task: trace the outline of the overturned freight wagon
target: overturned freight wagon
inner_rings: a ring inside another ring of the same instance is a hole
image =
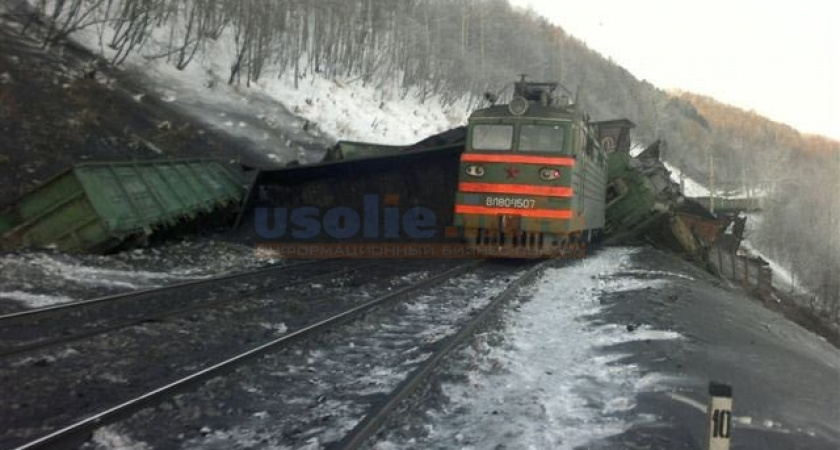
[[[194,223],[201,218],[233,217],[241,202],[244,190],[243,181],[239,175],[218,162],[209,160],[156,161],[79,164],[55,177],[21,198],[5,215],[6,229],[0,237],[0,247],[8,249],[19,247],[55,248],[70,252],[101,253],[113,250],[128,243],[142,242],[156,234]]]
[[[390,145],[374,143],[351,141],[339,141],[332,147],[328,149],[323,162],[331,162],[370,158],[393,156],[418,151],[463,146],[466,139],[466,127],[458,127],[431,136],[413,144],[407,145]]]
[[[264,244],[278,243],[387,241],[392,242],[406,242],[414,240],[402,227],[409,212],[422,209],[428,213],[430,232],[436,237],[445,236],[447,226],[452,223],[453,200],[457,179],[459,157],[463,149],[462,142],[433,148],[406,146],[404,152],[370,157],[346,157],[342,160],[274,170],[261,170],[257,175],[246,198],[238,228],[244,239]],[[346,221],[347,216],[354,216],[365,222],[358,232],[339,238],[329,234],[326,224],[318,225],[334,215],[343,217],[341,227],[344,232],[354,227]],[[391,231],[387,231],[395,216],[399,226]],[[302,231],[312,224],[316,225],[311,235]],[[440,142],[429,140],[429,146]]]
[[[608,174],[609,184],[607,190],[606,231],[613,241],[631,239],[645,233],[652,224],[684,201],[679,185],[670,180],[670,174],[659,158],[659,147],[662,141],[657,141],[635,158],[630,155],[629,145],[623,148],[617,148],[610,153],[608,161]]]
[[[339,161],[400,154],[405,151],[406,146],[380,144],[352,141],[340,141],[332,147],[328,149],[323,162]]]
[[[707,259],[709,250],[717,237],[729,223],[728,218],[715,216],[700,204],[683,196],[679,185],[671,179],[671,175],[660,159],[660,148],[666,145],[664,141],[657,141],[636,157],[630,156],[629,148],[618,149],[609,155],[609,185],[607,191],[607,221],[608,243],[644,241],[702,260]]]

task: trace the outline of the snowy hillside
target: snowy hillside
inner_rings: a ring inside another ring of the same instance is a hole
[[[697,197],[706,197],[710,196],[710,189],[705,185],[682,173],[680,169],[670,163],[663,161],[663,163],[670,172],[672,180],[679,184],[684,181],[684,190],[683,194],[688,197],[696,198]],[[743,189],[730,192],[724,194],[720,192],[715,193],[715,198],[736,199],[748,198],[748,195]],[[760,189],[754,189],[748,194],[753,197],[766,197],[767,191]]]
[[[414,91],[402,97],[395,81],[383,88],[363,84],[357,79],[329,79],[318,74],[299,79],[296,88],[293,74],[287,70],[282,76],[265,76],[256,82],[229,85],[226,78],[229,71],[226,62],[233,59],[233,38],[225,33],[218,40],[208,42],[196,55],[191,64],[181,71],[160,55],[165,54],[169,37],[156,32],[140,51],[131,54],[122,65],[129,74],[141,76],[149,92],[136,94],[138,102],[146,95],[155,95],[212,127],[250,141],[276,161],[283,163],[292,161],[313,162],[321,159],[320,149],[341,139],[393,144],[410,144],[436,133],[462,125],[467,117],[467,106],[463,101],[447,108],[434,96],[421,103]],[[112,59],[117,51],[102,43],[109,41],[114,32],[109,25],[85,29],[73,35],[76,40],[91,51]]]

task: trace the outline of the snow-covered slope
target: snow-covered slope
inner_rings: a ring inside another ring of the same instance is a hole
[[[745,234],[745,238],[742,244],[742,249],[747,253],[751,255],[761,257],[769,263],[773,273],[773,278],[774,286],[782,290],[796,292],[800,294],[805,294],[808,292],[803,287],[796,284],[796,278],[792,272],[786,268],[779,262],[768,257],[761,249],[756,239],[756,235],[764,218],[760,213],[747,214],[747,220]]]
[[[329,79],[317,74],[298,80],[297,87],[291,70],[279,75],[279,69],[268,67],[258,82],[228,85],[229,69],[226,62],[233,60],[233,38],[224,34],[217,41],[210,41],[184,70],[179,70],[164,58],[154,56],[167,53],[166,44],[170,37],[156,35],[138,52],[131,54],[123,64],[129,74],[140,77],[150,91],[135,95],[138,102],[146,95],[154,95],[195,117],[205,124],[251,142],[255,148],[281,164],[290,161],[313,162],[321,159],[323,148],[338,140],[354,140],[394,144],[409,144],[434,134],[463,124],[467,114],[465,102],[458,102],[453,106],[443,106],[439,99],[433,97],[421,102],[416,92],[402,93],[394,83],[386,83],[384,87],[363,84],[357,79]],[[104,44],[114,31],[107,27],[98,29],[93,27],[78,32],[73,37],[85,47],[108,58],[113,58],[115,51]]]
[[[710,196],[710,189],[705,185],[682,173],[680,169],[670,163],[662,161],[671,174],[671,179],[677,183],[681,183],[681,176],[685,182],[684,195],[688,197],[706,197]],[[742,189],[734,191],[731,191],[725,194],[718,192],[715,193],[715,197],[729,199],[741,199],[748,198],[748,194]],[[766,190],[760,189],[753,189],[749,194],[753,197],[763,197],[767,195]]]

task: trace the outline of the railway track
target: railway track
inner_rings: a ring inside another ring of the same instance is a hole
[[[458,332],[445,339],[434,353],[430,356],[405,379],[382,401],[373,407],[357,425],[338,442],[329,446],[330,449],[353,450],[360,448],[371,438],[375,435],[397,409],[399,405],[407,400],[426,382],[436,369],[452,351],[466,342],[487,319],[505,303],[513,299],[518,293],[520,289],[536,279],[538,275],[545,267],[545,263],[535,265],[510,284],[501,292],[491,299],[484,308],[461,326]]]
[[[246,413],[254,408],[282,411],[284,415],[271,421],[277,425],[270,435],[280,437],[280,441],[265,444],[300,445],[311,439],[312,428],[338,430],[321,438],[333,448],[357,448],[384,423],[397,405],[410,396],[445,358],[446,354],[465,341],[492,312],[536,276],[543,265],[534,265],[518,273],[515,280],[511,280],[511,267],[473,262],[442,272],[352,307],[181,378],[19,446],[15,450],[71,447],[85,441],[97,429],[117,422],[143,439],[169,439],[153,443],[155,447],[168,448],[182,444],[177,437],[184,436],[184,420],[175,413],[179,408],[152,409],[148,407],[164,402],[177,404],[196,403],[195,410],[204,410],[207,405],[243,403],[241,399],[254,396],[254,386],[264,385],[260,391],[273,393],[269,398],[247,401]],[[312,415],[310,410],[337,404],[337,410],[348,413],[356,426],[330,422],[342,415],[331,411],[324,416]],[[232,406],[225,420],[247,427],[254,414],[236,414],[237,406]],[[400,373],[379,381],[370,372]],[[154,436],[144,436],[141,430],[154,430]],[[185,425],[195,434],[200,427]],[[189,399],[175,395],[187,391]],[[192,438],[201,440],[203,433]],[[236,375],[227,375],[238,368]],[[156,426],[147,426],[150,419]]]
[[[291,330],[301,328],[345,308],[369,300],[370,293],[391,291],[428,275],[430,267],[441,266],[442,262],[413,261],[405,264],[381,264],[318,283],[284,288],[231,303],[223,307],[209,308],[166,320],[151,322],[27,355],[0,359],[0,384],[14,387],[0,393],[0,428],[9,431],[0,434],[0,448],[10,447],[4,438],[19,433],[39,434],[79,417],[83,417],[120,399],[128,398],[234,355]]]
[[[316,260],[286,265],[282,265],[251,271],[230,274],[216,277],[194,280],[155,288],[138,290],[95,298],[87,300],[65,303],[0,315],[0,325],[6,326],[20,322],[37,320],[59,314],[82,309],[96,304],[117,302],[136,299],[165,292],[174,292],[233,280],[285,270],[292,268],[309,266],[313,264],[321,263],[329,260]]]
[[[331,267],[335,260],[321,260],[292,264],[198,280],[155,288],[101,297],[88,300],[17,312],[0,316],[0,357],[7,357],[42,350],[150,322],[174,318],[203,309],[221,307],[247,297],[281,287],[288,287],[325,280],[363,269],[369,265],[347,267],[342,265]]]
[[[362,316],[370,310],[400,299],[412,293],[434,285],[471,270],[478,263],[473,262],[444,271],[349,308],[339,313],[299,328],[280,337],[221,361],[111,407],[47,434],[40,438],[17,446],[16,449],[71,448],[87,440],[91,432],[105,425],[130,416],[143,409],[172,397],[181,392],[194,389],[210,380],[224,375],[247,363],[252,362],[257,358],[278,350],[306,338],[311,338]]]

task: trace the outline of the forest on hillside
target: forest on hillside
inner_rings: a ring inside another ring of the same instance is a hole
[[[514,8],[504,0],[28,0],[34,12],[22,10],[23,21],[41,21],[49,26],[39,38],[47,46],[83,29],[97,29],[102,45],[112,49],[112,63],[121,64],[132,52],[138,52],[153,39],[164,42],[165,50],[151,57],[162,58],[181,70],[205,55],[202,50],[209,42],[224,40],[232,50],[226,81],[246,86],[262,78],[294,73],[296,81],[312,74],[351,77],[369,85],[385,88],[397,83],[402,95],[417,95],[422,101],[433,96],[450,105],[465,98],[473,105],[480,105],[487,91],[509,96],[511,82],[524,72],[532,79],[561,81],[571,92],[581,92],[580,103],[597,119],[628,118],[637,124],[635,139],[643,143],[665,138],[669,145],[662,157],[699,181],[715,173],[715,186],[724,192],[768,193],[767,207],[757,236],[751,237],[766,252],[797,274],[802,285],[814,293],[809,306],[840,321],[840,201],[835,194],[840,191],[840,143],[819,137],[803,135],[790,127],[695,94],[666,92],[636,77],[535,13]]]
[[[715,165],[715,175],[727,183],[725,187],[748,196],[766,195],[762,218],[755,236],[750,236],[751,240],[770,257],[786,266],[812,294],[808,300],[810,307],[816,310],[829,309],[837,321],[840,296],[840,196],[840,143],[821,136],[801,134],[789,126],[774,122],[757,114],[717,102],[711,98],[688,93],[679,93],[679,98],[691,103],[708,124],[709,132],[698,148],[706,148],[710,162]]]

